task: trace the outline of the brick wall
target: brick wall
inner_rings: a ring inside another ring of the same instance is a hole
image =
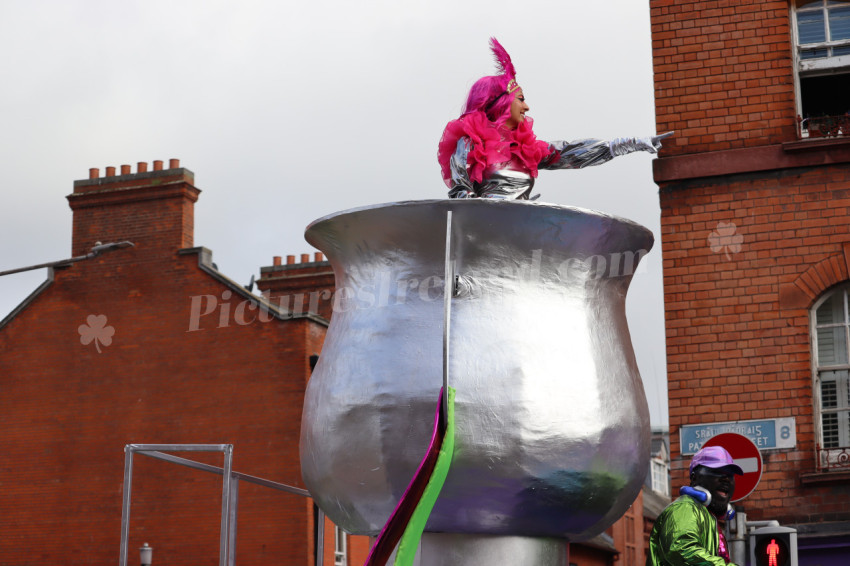
[[[600,549],[589,545],[577,544],[573,543],[569,545],[569,563],[578,566],[606,566],[612,563],[612,554],[606,549]]]
[[[633,504],[624,514],[609,530],[615,546],[620,551],[613,562],[615,566],[628,566],[645,564],[646,556],[646,547],[644,538],[643,497],[643,490],[641,490]]]
[[[303,393],[309,374],[309,356],[320,350],[326,327],[316,318],[282,319],[258,312],[244,291],[210,268],[209,252],[201,248],[179,250],[191,240],[191,208],[197,193],[188,170],[172,169],[78,181],[69,200],[74,211],[74,252],[86,252],[95,241],[132,240],[136,246],[115,251],[56,270],[54,281],[0,329],[0,410],[5,426],[0,427],[3,552],[4,564],[111,564],[119,557],[124,446],[129,443],[233,443],[235,470],[301,487],[298,451]],[[129,561],[135,564],[143,541],[154,547],[154,563],[175,565],[217,562],[220,521],[221,477],[136,455]],[[239,564],[309,564],[309,514],[305,498],[241,483],[237,557]],[[221,466],[220,454],[191,456]]]
[[[718,1],[694,0],[650,0],[651,12],[657,132],[676,130],[676,135],[665,142],[661,155],[667,156],[750,147],[793,140],[796,136],[796,122],[789,5],[787,1],[744,0]]]
[[[309,313],[317,314],[329,321],[332,315],[335,286],[334,274],[329,262],[325,260],[322,252],[315,252],[312,258],[307,254],[301,254],[299,263],[294,255],[288,255],[285,265],[277,255],[273,260],[273,266],[261,267],[261,276],[257,283],[258,289],[265,295],[269,297],[272,303],[287,311],[291,311],[298,314]]]
[[[815,300],[830,287],[848,279],[847,248],[850,237],[850,163],[664,183],[661,190],[661,225],[664,272],[669,405],[674,493],[686,479],[688,459],[679,457],[679,427],[686,424],[788,417],[796,417],[797,445],[793,450],[763,451],[765,472],[756,491],[742,503],[751,519],[769,518],[788,523],[844,520],[850,503],[850,486],[839,484],[809,485],[800,478],[816,471],[811,362],[808,312]]]

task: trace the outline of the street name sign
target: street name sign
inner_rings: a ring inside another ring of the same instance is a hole
[[[710,423],[691,425],[685,425],[680,428],[680,454],[685,455],[691,455],[695,453],[711,438],[719,434],[728,433],[735,433],[749,438],[759,450],[775,450],[792,448],[796,447],[796,426],[794,417],[773,419]]]

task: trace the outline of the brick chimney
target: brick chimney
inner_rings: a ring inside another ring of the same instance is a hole
[[[257,282],[258,289],[269,297],[272,303],[287,311],[299,314],[310,312],[331,320],[335,283],[334,274],[330,264],[321,252],[315,252],[312,259],[309,254],[301,254],[301,262],[297,264],[295,255],[287,255],[285,265],[281,256],[273,256],[273,266],[261,267],[260,278]]]
[[[98,168],[89,169],[89,179],[74,181],[74,192],[67,196],[73,215],[72,255],[76,256],[86,254],[96,243],[129,240],[135,243],[139,251],[160,252],[193,247],[194,205],[200,192],[194,185],[194,173],[180,166],[178,159],[171,159],[166,170],[162,161],[154,161],[150,172],[147,163],[138,163],[136,173],[131,173],[131,165],[122,165],[118,176],[115,167],[106,167],[106,175],[101,177]]]

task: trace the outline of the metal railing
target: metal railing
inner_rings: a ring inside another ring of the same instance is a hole
[[[223,476],[222,489],[222,508],[219,561],[220,566],[235,566],[236,520],[238,505],[238,488],[239,480],[310,498],[310,493],[303,489],[233,471],[232,466],[233,444],[174,444],[158,445],[130,444],[125,446],[125,464],[124,473],[120,553],[119,566],[127,566],[130,511],[132,489],[133,455],[137,453],[154,458]],[[218,467],[165,453],[166,452],[222,452],[224,456],[224,467]],[[324,550],[324,530],[325,516],[322,510],[318,507],[316,545],[317,549],[316,566],[322,566]]]
[[[850,114],[833,116],[823,116],[803,118],[797,115],[798,125],[798,133],[800,138],[850,137]]]
[[[850,447],[838,448],[823,448],[818,444],[816,448],[818,459],[818,471],[823,472],[838,470],[850,470]]]

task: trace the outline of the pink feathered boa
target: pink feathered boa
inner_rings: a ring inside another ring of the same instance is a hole
[[[443,179],[451,187],[451,178],[449,162],[456,149],[458,140],[465,136],[471,140],[472,147],[467,160],[467,168],[470,179],[479,184],[483,179],[483,175],[488,166],[501,164],[512,161],[533,177],[537,177],[539,164],[550,152],[548,143],[537,139],[533,132],[533,120],[527,116],[513,131],[490,122],[482,111],[475,111],[448,123],[439,144],[438,161],[441,167]]]

